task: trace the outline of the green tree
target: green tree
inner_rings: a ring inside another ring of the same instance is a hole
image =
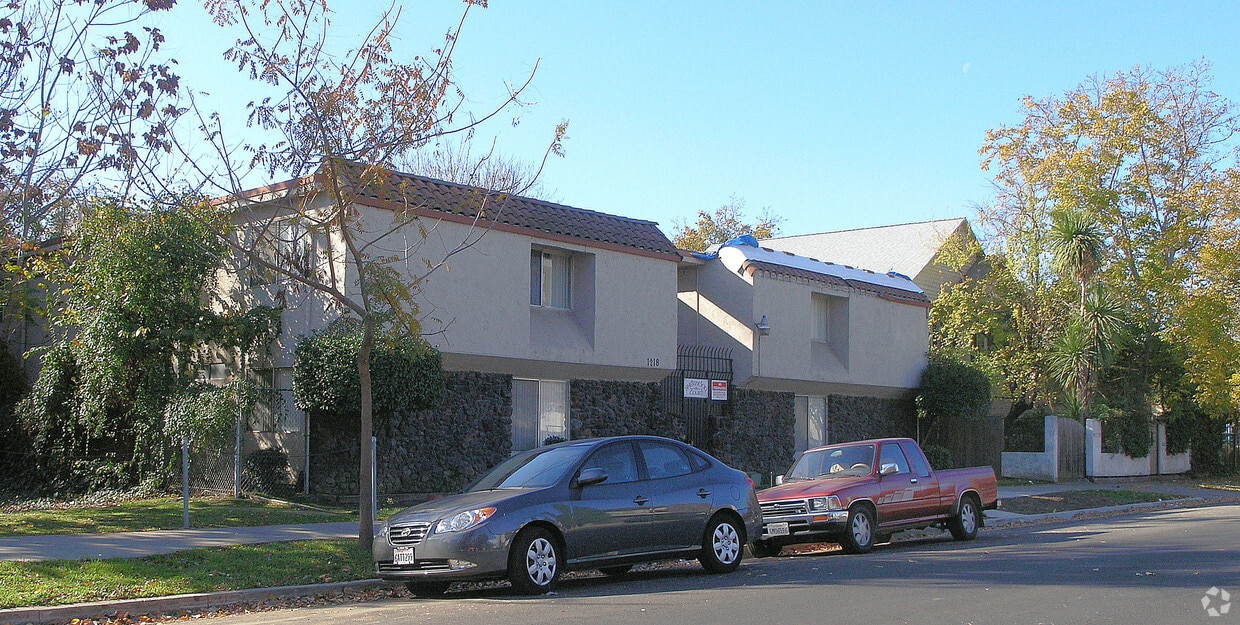
[[[748,234],[760,239],[778,236],[783,218],[772,214],[767,208],[751,223],[744,215],[745,201],[733,194],[728,203],[716,209],[713,213],[702,210],[698,211],[697,220],[692,226],[682,222],[674,226],[673,241],[678,248],[693,251],[704,251],[713,245],[722,243],[739,236]]]
[[[984,258],[985,269],[974,276],[967,276],[959,283],[946,285],[929,312],[931,353],[969,363],[986,373],[995,389],[1015,400],[1010,418],[1014,418],[1031,406],[1051,403],[1059,386],[1047,366],[1057,332],[1067,321],[1067,309],[1060,304],[1061,291],[1046,283],[1029,283],[1023,279],[1018,267],[1004,253],[991,253]]]
[[[1049,236],[1055,211],[1095,215],[1108,242],[1095,270],[1095,279],[1112,293],[1123,293],[1137,336],[1161,336],[1192,347],[1185,356],[1190,378],[1202,388],[1201,397],[1221,410],[1233,387],[1224,372],[1235,351],[1234,340],[1204,340],[1221,321],[1223,336],[1240,336],[1232,317],[1212,315],[1228,300],[1229,283],[1234,285],[1235,245],[1227,242],[1235,233],[1237,188],[1240,177],[1228,160],[1240,123],[1233,104],[1210,89],[1209,64],[1200,62],[1162,71],[1140,68],[1110,76],[1093,77],[1061,96],[1024,99],[1026,115],[1022,123],[991,130],[982,149],[984,167],[995,171],[996,201],[981,211],[981,219],[1006,246],[1007,255],[1023,267],[1022,278],[1029,284],[1055,281],[1045,274]],[[1152,353],[1134,360],[1142,376],[1150,377]]]
[[[966,422],[983,418],[989,411],[992,397],[990,380],[981,370],[967,363],[933,353],[921,377],[919,390],[915,398],[919,421],[926,426],[922,433],[923,442],[930,437],[935,427],[945,422]]]
[[[1098,372],[1108,364],[1110,356],[1117,346],[1123,326],[1124,312],[1119,302],[1105,294],[1101,285],[1095,283],[1092,297],[1088,289],[1100,268],[1105,248],[1105,235],[1096,220],[1084,213],[1074,210],[1053,211],[1049,239],[1053,266],[1061,273],[1075,280],[1079,285],[1079,308],[1076,316],[1066,328],[1051,356],[1050,365],[1069,393],[1068,400],[1069,412],[1084,422],[1090,413],[1090,406],[1098,384]]]
[[[97,200],[67,246],[43,262],[49,293],[48,316],[55,339],[33,391],[20,407],[24,427],[33,435],[36,464],[46,487],[76,490],[158,483],[166,477],[173,445],[181,436],[220,430],[236,413],[236,399],[212,401],[207,390],[194,384],[200,352],[209,345],[252,350],[273,333],[274,314],[261,308],[244,314],[220,313],[207,306],[203,295],[219,267],[223,250],[217,230],[227,226],[219,211],[205,203],[171,209],[135,209],[110,200]]]

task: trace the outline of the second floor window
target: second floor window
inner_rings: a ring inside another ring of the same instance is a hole
[[[830,301],[827,297],[817,294],[813,294],[811,298],[813,310],[812,312],[813,322],[811,338],[815,341],[824,342],[828,341],[830,337]]]
[[[284,272],[308,275],[313,271],[312,260],[312,250],[310,234],[303,224],[294,220],[288,220],[268,224],[260,231],[253,233],[256,239],[254,245],[256,253],[265,261],[281,269],[277,270],[259,263],[252,263],[249,286],[255,286],[284,282],[286,277]]]
[[[571,309],[571,299],[572,257],[567,253],[533,249],[531,253],[531,264],[530,301],[531,305],[562,309]]]

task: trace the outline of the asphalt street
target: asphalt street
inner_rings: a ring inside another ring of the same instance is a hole
[[[403,598],[367,603],[266,612],[226,618],[226,625],[261,623],[433,623],[445,625],[493,622],[508,625],[555,623],[700,625],[705,623],[776,624],[836,623],[875,624],[969,623],[1118,624],[1240,623],[1240,608],[1222,613],[1221,593],[1206,594],[1212,588],[1240,594],[1240,506],[1234,504],[1200,508],[1148,511],[1104,519],[987,529],[974,542],[960,543],[945,537],[899,542],[856,557],[838,553],[746,560],[741,569],[730,575],[710,576],[694,564],[668,570],[635,574],[621,580],[594,578],[566,581],[554,595],[522,598],[506,588],[453,592],[440,599]],[[1210,606],[1221,615],[1209,616]]]

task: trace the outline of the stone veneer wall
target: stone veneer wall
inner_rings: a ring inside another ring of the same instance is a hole
[[[487,469],[507,458],[511,448],[511,376],[470,372],[447,372],[445,402],[435,409],[413,412],[400,412],[376,430],[379,492],[381,499],[390,494],[410,494],[452,492],[460,489]],[[329,418],[311,417],[311,491],[315,494],[356,496],[359,464],[356,425],[343,426]]]
[[[896,437],[914,437],[916,432],[916,416],[913,398],[887,399],[868,397],[832,395],[828,397],[827,417],[828,421],[828,439],[830,443],[845,442],[873,438]]]
[[[731,414],[717,419],[712,448],[707,451],[729,465],[745,472],[760,474],[762,483],[770,480],[770,475],[783,473],[791,466],[795,445],[794,436],[795,418],[793,393],[731,388]]]
[[[617,381],[573,380],[570,384],[571,435],[573,439],[635,434],[657,435],[682,440],[686,434],[685,425],[680,419],[664,410],[663,390],[660,383],[650,383]]]

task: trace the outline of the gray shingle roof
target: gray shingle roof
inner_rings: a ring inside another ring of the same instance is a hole
[[[760,241],[762,246],[803,256],[866,269],[881,273],[892,271],[914,278],[931,262],[946,240],[967,222],[963,217],[914,223],[774,238]]]
[[[536,233],[581,240],[583,244],[600,243],[680,258],[676,248],[654,222],[597,212],[556,203],[447,182],[407,173],[393,172],[384,181],[356,186],[357,201],[369,204],[406,206],[470,220],[476,218]]]

